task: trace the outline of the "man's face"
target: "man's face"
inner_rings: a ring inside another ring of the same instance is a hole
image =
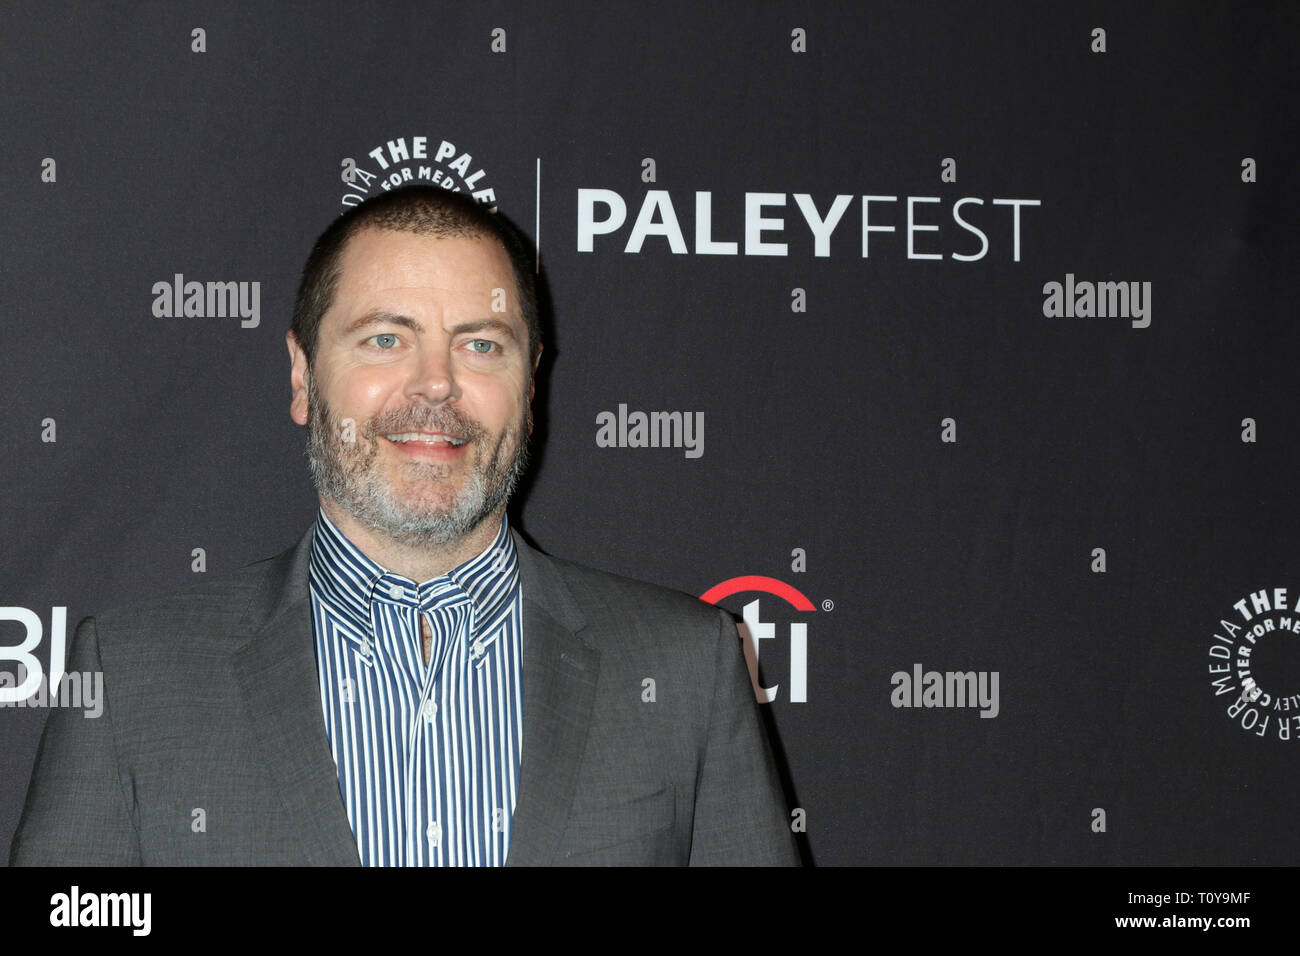
[[[310,467],[319,492],[368,528],[409,546],[436,546],[458,541],[504,507],[525,464],[533,390],[527,335],[509,259],[492,238],[437,238],[400,231],[365,229],[351,238],[340,258],[341,273],[332,306],[322,318],[312,370],[291,335],[293,420],[308,426]]]

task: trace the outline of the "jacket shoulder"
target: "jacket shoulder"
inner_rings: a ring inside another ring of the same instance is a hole
[[[284,598],[286,586],[298,586],[306,593],[305,567],[301,581],[295,582],[290,570],[301,548],[301,542],[283,552],[164,594],[113,607],[92,616],[101,641],[113,641],[117,635],[130,636],[133,642],[158,634],[170,642],[180,635],[200,627],[207,635],[239,632],[259,603],[269,606]]]
[[[580,563],[535,552],[564,587],[587,628],[597,631],[653,631],[661,641],[676,636],[698,640],[702,631],[717,635],[725,612],[687,593],[591,567]],[[525,579],[523,586],[527,597],[531,582]]]

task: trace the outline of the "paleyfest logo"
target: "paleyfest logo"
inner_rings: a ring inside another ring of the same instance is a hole
[[[370,150],[362,161],[350,156],[342,160],[341,178],[346,188],[340,204],[345,208],[355,206],[375,195],[409,183],[420,182],[439,186],[454,192],[466,193],[489,208],[496,209],[497,201],[494,189],[486,184],[484,169],[476,163],[472,155],[451,141],[423,136],[411,136],[389,140]]]
[[[817,609],[806,596],[791,585],[770,577],[749,575],[732,578],[715,585],[700,596],[701,600],[716,605],[735,595],[753,593],[760,595],[742,606],[742,623],[738,626],[755,695],[758,703],[770,703],[777,699],[780,692],[780,683],[764,688],[759,677],[760,648],[762,640],[778,638],[776,622],[763,620],[762,595],[774,597],[796,612],[813,612]],[[789,623],[789,663],[787,699],[793,703],[807,703],[807,649],[808,627],[806,621],[794,620]],[[822,603],[823,610],[831,610],[834,604],[828,600]],[[768,601],[770,607],[774,602],[779,610],[782,603]]]
[[[1280,740],[1290,741],[1300,734],[1300,693],[1284,694],[1296,690],[1300,669],[1295,666],[1300,654],[1300,608],[1288,604],[1288,591],[1284,587],[1253,592],[1232,605],[1235,613],[1221,620],[1209,649],[1209,671],[1216,698],[1228,694],[1227,716],[1247,732],[1262,738],[1271,732]]]

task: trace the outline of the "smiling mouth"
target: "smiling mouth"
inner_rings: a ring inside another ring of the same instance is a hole
[[[387,434],[383,437],[392,442],[401,444],[416,443],[430,445],[446,445],[457,447],[466,444],[467,440],[444,434],[434,434],[419,432],[407,432],[401,433]]]

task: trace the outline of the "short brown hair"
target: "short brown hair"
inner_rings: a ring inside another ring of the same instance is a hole
[[[377,228],[445,238],[491,237],[500,243],[511,263],[522,313],[528,332],[529,359],[535,359],[541,344],[536,281],[528,243],[516,227],[502,215],[491,211],[470,197],[431,185],[410,185],[384,193],[349,209],[330,224],[317,240],[305,264],[295,300],[291,328],[298,345],[304,350],[309,364],[313,363],[321,319],[331,306],[338,287],[341,255],[351,237],[365,228]]]

